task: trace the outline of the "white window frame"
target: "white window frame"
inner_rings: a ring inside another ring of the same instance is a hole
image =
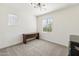
[[[53,17],[50,16],[42,20],[42,32],[46,33],[50,32],[49,33],[53,31],[53,26],[52,28],[53,22]],[[45,20],[49,21],[47,22],[50,23],[49,20],[51,21],[51,25],[52,29],[51,31],[45,31],[43,30],[44,26],[45,26],[43,21]]]

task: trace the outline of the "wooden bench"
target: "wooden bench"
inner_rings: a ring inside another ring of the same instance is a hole
[[[39,33],[32,33],[28,34],[23,34],[23,43],[26,44],[29,39],[34,38],[31,40],[35,39],[39,39]]]

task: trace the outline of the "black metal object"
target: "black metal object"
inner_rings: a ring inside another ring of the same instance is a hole
[[[75,46],[79,47],[79,43],[71,41],[70,42],[70,46],[69,50],[70,48],[69,52],[69,56],[79,56],[79,52],[75,47]]]

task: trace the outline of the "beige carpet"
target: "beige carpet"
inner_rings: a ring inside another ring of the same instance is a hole
[[[68,55],[67,51],[68,53],[68,49],[66,47],[52,43],[48,42],[49,41],[39,40],[34,40],[32,41],[31,41],[26,44],[20,44],[10,47],[3,49],[0,50],[0,56],[64,56]]]

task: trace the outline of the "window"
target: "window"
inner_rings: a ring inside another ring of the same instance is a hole
[[[52,25],[53,21],[52,17],[47,17],[47,18],[43,20],[43,32],[52,32]]]
[[[13,14],[8,14],[8,24],[9,26],[14,25],[16,24],[17,16]]]

